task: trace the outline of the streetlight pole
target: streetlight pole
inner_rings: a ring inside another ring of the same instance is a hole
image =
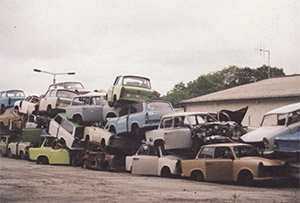
[[[56,73],[45,71],[38,69],[33,69],[33,71],[38,72],[40,72],[48,74],[53,75],[53,83],[55,86],[56,82],[56,75],[75,75],[75,72],[71,72],[61,73]]]

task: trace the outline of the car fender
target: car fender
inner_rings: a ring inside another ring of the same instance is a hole
[[[245,166],[246,167],[243,167],[239,168],[236,172],[234,169],[233,174],[233,181],[237,181],[238,179],[238,177],[241,171],[245,170],[249,171],[252,175],[254,177],[255,177],[257,173],[254,173],[253,169],[250,168]],[[257,167],[258,169],[258,166]]]
[[[171,174],[177,174],[176,164],[178,160],[175,160],[174,158],[174,160],[162,157],[158,160],[158,173],[160,177],[161,175],[161,171],[164,167],[168,167],[170,170]]]

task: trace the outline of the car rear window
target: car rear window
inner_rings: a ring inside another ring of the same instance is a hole
[[[147,104],[147,108],[152,111],[159,110],[172,110],[172,108],[169,103],[165,102],[151,102]]]
[[[70,91],[59,90],[58,92],[57,90],[57,97],[68,98],[72,99],[75,95],[76,97],[76,94]]]

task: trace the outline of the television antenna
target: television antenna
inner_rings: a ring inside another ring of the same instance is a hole
[[[269,54],[268,55],[268,77],[269,79],[271,74],[270,73],[270,50],[265,49],[265,45],[264,44],[262,48],[260,45],[260,48],[255,48],[255,51],[257,51],[261,54],[259,55],[265,56],[265,53]]]

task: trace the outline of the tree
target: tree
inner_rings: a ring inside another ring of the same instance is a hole
[[[268,71],[269,67],[265,65],[264,66],[254,69],[247,67],[243,68],[235,66],[230,66],[219,71],[211,73],[204,75],[200,75],[196,80],[190,81],[187,85],[182,82],[176,84],[172,90],[167,93],[167,95],[160,97],[172,102],[175,107],[180,101],[200,96],[229,88],[254,82],[268,78]],[[285,76],[284,70],[274,67],[270,67],[271,77],[278,77]]]

